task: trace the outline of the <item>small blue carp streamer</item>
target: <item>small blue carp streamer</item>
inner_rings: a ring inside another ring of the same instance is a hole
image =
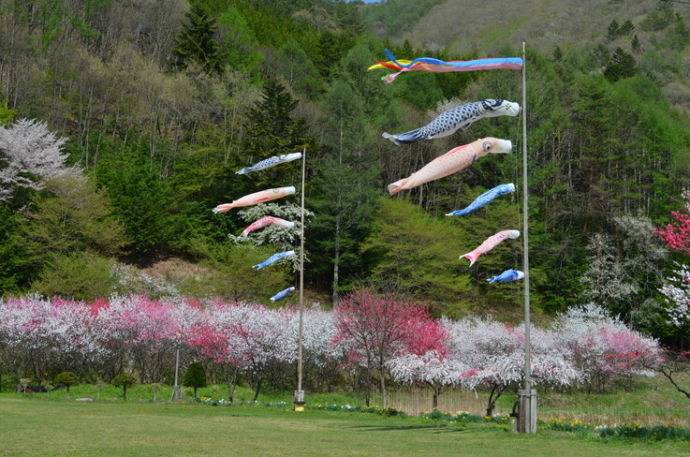
[[[499,282],[508,283],[517,280],[524,279],[524,272],[512,269],[508,269],[499,275],[492,277],[486,280],[490,283]]]
[[[253,266],[252,269],[262,269],[270,265],[275,262],[284,258],[294,256],[296,251],[292,250],[288,251],[277,253],[273,255],[263,262]]]
[[[239,170],[235,173],[240,175],[247,174],[253,172],[262,170],[273,167],[277,165],[297,160],[302,158],[302,153],[300,152],[293,153],[271,157],[261,161],[249,167],[246,167]]]
[[[446,216],[460,216],[468,214],[488,204],[496,198],[503,195],[514,192],[516,188],[512,182],[508,184],[503,184],[495,187],[477,197],[472,203],[465,208],[460,210],[456,210],[450,213],[447,213]]]
[[[275,302],[276,301],[280,300],[286,296],[291,292],[295,290],[295,287],[289,287],[279,292],[275,295],[270,298],[270,300]]]

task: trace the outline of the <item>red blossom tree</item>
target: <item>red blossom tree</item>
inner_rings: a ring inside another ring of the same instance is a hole
[[[686,212],[676,211],[672,212],[673,222],[669,224],[663,229],[655,230],[670,249],[683,251],[690,257],[690,191],[686,191],[682,194],[687,201],[686,206]]]
[[[370,289],[360,289],[348,295],[340,302],[336,312],[336,335],[333,342],[344,346],[350,363],[358,364],[365,369],[367,380],[365,401],[368,407],[371,397],[372,374],[377,371],[382,399],[383,407],[387,407],[387,398],[385,385],[388,362],[396,356],[406,353],[423,354],[433,350],[444,353],[446,349],[442,343],[443,332],[437,322],[432,320],[424,308],[412,305],[390,295],[377,296]]]

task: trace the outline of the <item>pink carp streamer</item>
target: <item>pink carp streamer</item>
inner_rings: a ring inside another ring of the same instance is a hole
[[[516,230],[503,230],[488,238],[479,246],[470,252],[462,255],[458,258],[468,258],[471,266],[475,263],[478,257],[490,251],[503,241],[507,239],[517,239],[520,235],[520,231]]]
[[[386,83],[392,83],[401,73],[413,71],[442,72],[460,72],[499,69],[509,69],[518,70],[522,68],[523,64],[523,60],[517,57],[499,58],[487,58],[464,61],[457,60],[449,61],[426,57],[417,58],[413,60],[396,59],[392,53],[386,49],[384,51],[391,60],[386,62],[377,61],[377,64],[370,66],[368,70],[380,69],[385,68],[396,70],[396,73],[391,74],[383,78]]]
[[[276,225],[280,227],[287,228],[292,228],[296,223],[279,218],[271,216],[266,216],[257,220],[244,229],[245,230],[241,233],[241,237],[247,237],[250,232],[263,228],[269,225]]]
[[[226,212],[234,208],[254,205],[277,199],[293,194],[297,191],[294,186],[286,186],[288,187],[283,187],[264,190],[241,197],[241,198],[230,203],[222,204],[215,207],[212,211],[216,214]]]
[[[407,177],[388,185],[388,190],[390,195],[394,195],[402,190],[406,190],[414,188],[428,182],[442,178],[472,165],[479,157],[483,157],[489,153],[510,153],[512,149],[512,144],[509,140],[505,140],[487,137],[475,141],[466,145],[457,147],[438,157],[419,170]]]

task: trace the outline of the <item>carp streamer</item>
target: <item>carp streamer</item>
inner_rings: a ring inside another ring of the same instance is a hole
[[[501,69],[507,69],[518,70],[522,68],[523,64],[523,60],[517,57],[499,58],[486,58],[463,61],[457,60],[448,61],[427,57],[423,57],[412,60],[397,60],[388,49],[384,50],[390,61],[385,62],[377,61],[377,64],[370,66],[368,70],[387,68],[397,71],[382,78],[387,83],[392,83],[401,73],[413,71],[444,72],[456,72]]]

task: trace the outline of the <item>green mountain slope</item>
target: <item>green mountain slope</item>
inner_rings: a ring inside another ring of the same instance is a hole
[[[690,22],[690,5],[654,0],[585,0],[574,2],[547,0],[522,0],[507,2],[499,0],[459,0],[437,1],[391,0],[383,4],[368,6],[364,14],[370,28],[400,44],[407,40],[414,48],[432,51],[444,51],[450,56],[462,57],[474,53],[483,56],[494,54],[509,47],[517,50],[523,40],[546,56],[551,56],[557,46],[562,50],[576,48],[589,53],[611,53],[618,47],[634,55],[643,72],[661,86],[672,104],[687,113],[690,102],[689,74],[690,58],[690,39],[687,34],[687,26]],[[620,28],[620,33],[609,34],[613,20]],[[621,29],[628,20],[632,28]]]

